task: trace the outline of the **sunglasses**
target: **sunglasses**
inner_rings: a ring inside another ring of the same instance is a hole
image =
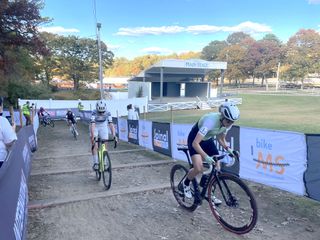
[[[225,119],[226,123],[229,124],[233,124],[235,122],[228,119]]]

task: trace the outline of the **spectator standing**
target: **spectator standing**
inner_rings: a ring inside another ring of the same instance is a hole
[[[28,100],[23,106],[22,109],[23,115],[25,116],[26,120],[26,126],[31,124],[30,110],[31,110],[30,104]]]
[[[14,121],[12,126],[11,126],[8,120],[4,117],[0,116],[0,167],[1,167],[8,153],[9,148],[11,147],[17,138],[15,131],[15,125]],[[0,106],[0,112],[2,115],[2,106]]]
[[[84,107],[80,101],[79,100],[78,107],[79,112],[84,110]]]
[[[132,104],[128,104],[130,105],[127,105],[128,115],[128,120],[139,120],[139,116],[138,114],[133,108]]]

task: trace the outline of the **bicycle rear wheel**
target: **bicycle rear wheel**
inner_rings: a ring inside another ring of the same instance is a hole
[[[243,234],[247,233],[252,230],[255,226],[258,218],[258,213],[257,204],[253,194],[245,183],[240,179],[236,176],[227,173],[223,173],[219,175],[219,181],[215,177],[209,182],[208,189],[208,199],[212,199],[213,196],[221,200],[222,204],[216,205],[211,201],[209,201],[210,208],[214,216],[221,225],[227,230],[234,233],[239,234]]]
[[[188,169],[182,165],[178,164],[177,164],[172,167],[170,174],[170,182],[172,191],[175,198],[179,204],[181,206],[187,210],[189,211],[193,211],[197,208],[198,204],[196,203],[195,194],[195,181],[192,181],[191,185],[190,185],[193,197],[190,199],[185,197],[183,189],[182,182],[185,178],[188,172]]]
[[[102,176],[104,185],[107,191],[111,186],[112,176],[111,161],[108,152],[104,152],[103,156],[104,168],[103,166],[104,171],[102,171]]]

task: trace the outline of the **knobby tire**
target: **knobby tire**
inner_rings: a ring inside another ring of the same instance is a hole
[[[232,174],[226,173],[222,173],[218,175],[219,181],[215,178],[211,179],[208,186],[208,199],[211,199],[212,195],[221,200],[222,202],[221,204],[216,206],[212,201],[209,201],[210,208],[214,216],[221,225],[227,230],[234,233],[239,234],[244,234],[250,232],[255,226],[257,222],[258,214],[258,210],[256,201],[253,194],[245,183],[241,179],[236,176]]]
[[[104,185],[107,191],[109,188],[110,190],[112,178],[112,174],[111,161],[108,152],[104,152],[103,157],[103,163],[105,163],[106,168],[102,172],[102,176]]]
[[[197,208],[198,204],[197,202],[196,204],[195,191],[197,185],[194,179],[190,184],[193,197],[189,199],[185,197],[183,191],[182,182],[185,178],[189,170],[185,167],[183,165],[177,164],[172,167],[170,174],[170,182],[172,191],[175,198],[179,204],[180,206],[189,211],[193,211]]]

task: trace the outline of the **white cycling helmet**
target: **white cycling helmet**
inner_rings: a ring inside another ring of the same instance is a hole
[[[105,112],[107,108],[105,101],[101,100],[99,100],[98,102],[97,100],[96,107],[97,112]]]
[[[236,121],[238,120],[240,116],[240,112],[238,108],[234,103],[228,102],[224,102],[219,108],[219,110],[223,117],[227,119],[232,121]]]

